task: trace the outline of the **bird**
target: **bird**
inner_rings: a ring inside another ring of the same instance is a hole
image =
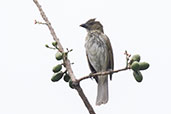
[[[100,72],[109,71],[114,69],[114,64],[113,51],[112,46],[108,37],[104,34],[103,25],[98,21],[96,21],[96,18],[92,18],[94,19],[89,19],[86,23],[79,25],[82,27],[86,29],[87,31],[87,35],[85,41],[85,45],[86,54],[88,62],[89,67],[91,71],[91,73],[95,73]],[[109,96],[108,93],[108,75],[104,75],[102,76],[98,76],[94,77],[97,83],[97,90],[96,105],[98,106],[102,104],[106,104],[108,101]],[[110,80],[112,80],[112,74],[110,74]]]

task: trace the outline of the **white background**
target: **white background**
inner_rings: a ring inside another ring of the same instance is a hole
[[[109,84],[109,102],[105,105],[99,107],[95,105],[96,95],[96,84],[94,80],[88,79],[81,82],[81,85],[85,93],[97,114],[167,114],[171,113],[171,77],[170,70],[171,61],[170,42],[171,34],[171,4],[170,0],[60,0],[39,0],[39,1],[52,24],[62,44],[66,48],[75,50],[69,54],[69,58],[74,64],[72,67],[77,78],[90,74],[85,54],[84,42],[85,40],[86,30],[78,26],[91,18],[96,18],[103,24],[105,33],[110,38],[114,51],[115,69],[123,68],[125,65],[125,57],[123,53],[126,49],[130,54],[141,54],[141,61],[146,61],[150,63],[150,68],[147,70],[142,72],[144,76],[142,83],[138,83],[135,81],[131,71],[126,71],[114,74],[113,80]],[[43,22],[38,10],[32,0],[1,0],[0,5],[0,90],[0,114],[66,114],[70,113],[75,114],[88,114],[88,112],[76,91],[69,88],[67,83],[62,80],[56,83],[51,82],[52,70],[53,66],[58,64],[54,57],[55,51],[45,48],[44,44],[49,44],[53,41],[49,31],[45,25],[35,25],[34,22],[35,19]]]

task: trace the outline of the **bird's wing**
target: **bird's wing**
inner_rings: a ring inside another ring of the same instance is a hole
[[[113,70],[114,68],[114,63],[113,52],[111,44],[109,39],[105,34],[104,38],[106,42],[108,48],[109,56],[108,54],[109,58],[108,69],[109,69]],[[110,74],[110,80],[112,80],[112,74]]]
[[[86,54],[88,62],[89,67],[92,73],[96,73],[95,69],[94,69],[89,60],[88,55],[89,54]],[[96,77],[98,76],[94,77],[97,83],[98,83],[98,77]]]

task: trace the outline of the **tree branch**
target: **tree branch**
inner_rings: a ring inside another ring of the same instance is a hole
[[[99,76],[105,76],[106,74],[110,74],[117,73],[121,71],[124,71],[130,69],[129,63],[129,59],[131,55],[127,53],[129,52],[126,51],[126,49],[124,54],[126,57],[126,64],[125,68],[120,69],[116,70],[105,71],[103,72],[91,73],[87,76],[85,76],[77,80],[78,83],[83,80],[85,79],[94,77]]]
[[[103,72],[91,73],[88,75],[81,78],[76,81],[79,82],[85,79],[94,77],[99,76],[105,76],[106,74],[110,74],[117,73],[121,71],[124,71],[130,69],[130,67],[126,67],[121,69],[108,71]]]
[[[37,0],[33,0],[36,5],[38,8],[42,17],[46,23],[45,25],[47,25],[53,38],[57,43],[59,50],[61,53],[65,53],[63,48],[60,42],[58,37],[57,37],[55,32],[52,26],[44,12],[41,6]],[[75,87],[73,88],[75,88],[82,99],[84,103],[90,114],[95,114],[95,113],[91,105],[85,95],[83,91],[82,90],[82,89],[79,84],[78,82]],[[75,82],[76,84],[76,79],[73,73],[71,66],[71,64],[68,58],[66,57],[65,56],[63,60],[67,71],[68,71],[69,75],[71,78],[74,84]]]
[[[38,8],[42,17],[46,23],[46,24],[48,27],[53,38],[57,43],[59,51],[62,53],[64,53],[64,50],[60,42],[58,37],[57,37],[55,32],[52,26],[44,12],[41,6],[37,0],[33,0],[36,5]],[[66,66],[66,70],[67,69],[69,74],[71,77],[72,81],[75,81],[76,79],[71,68],[71,65],[69,60],[67,59],[65,59],[64,62]]]
[[[95,114],[94,110],[89,102],[82,89],[79,84],[79,82],[77,86],[75,86],[75,88],[83,101],[85,105],[89,111],[90,114]]]

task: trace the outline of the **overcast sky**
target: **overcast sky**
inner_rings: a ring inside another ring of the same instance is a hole
[[[125,67],[125,60],[124,51],[126,50],[132,55],[137,54],[141,54],[141,61],[145,61],[150,63],[150,68],[142,73],[144,77],[142,83],[137,83],[134,78],[131,70],[120,72],[113,75],[113,81],[109,82],[109,101],[106,105],[98,106],[95,105],[97,85],[94,80],[88,79],[81,82],[81,85],[85,93],[97,114],[167,114],[171,113],[171,76],[170,72],[171,58],[171,40],[171,0],[59,0],[39,0],[55,31],[65,49],[68,48],[73,50],[69,55],[70,61],[75,63],[72,67],[77,79],[90,73],[86,59],[84,46],[86,34],[86,30],[78,26],[91,18],[95,18],[103,24],[105,34],[110,38],[114,53],[114,60],[115,62],[114,69],[117,69]],[[1,51],[0,62],[0,114],[66,114],[70,113],[75,114],[88,114],[88,112],[79,96],[75,90],[69,88],[67,83],[62,80],[59,82],[54,83],[50,80],[53,74],[52,68],[59,63],[55,59],[55,51],[45,48],[45,44],[51,45],[52,37],[48,29],[45,25],[35,25],[33,20],[43,21],[36,6],[35,5],[32,0],[1,0],[0,5],[0,32],[0,53]]]

